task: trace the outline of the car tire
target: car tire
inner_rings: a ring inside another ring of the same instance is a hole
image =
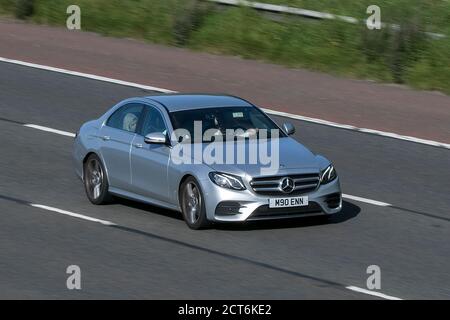
[[[83,169],[83,180],[86,194],[91,203],[96,205],[100,205],[108,203],[112,201],[112,196],[109,192],[109,185],[106,173],[106,171],[102,162],[98,156],[92,153],[87,159],[84,164]]]
[[[188,177],[182,184],[180,188],[180,204],[183,216],[184,219],[189,228],[196,230],[207,228],[210,224],[207,218],[204,200],[203,193],[197,180],[193,177]]]

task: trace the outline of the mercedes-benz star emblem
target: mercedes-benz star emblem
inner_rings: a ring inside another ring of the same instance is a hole
[[[284,178],[280,181],[279,188],[282,192],[286,193],[290,193],[294,190],[295,186],[294,180],[288,177],[287,177],[285,178]]]

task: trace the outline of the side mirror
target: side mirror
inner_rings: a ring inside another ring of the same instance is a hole
[[[145,136],[144,141],[147,144],[167,144],[167,139],[166,135],[160,132],[153,132],[155,133],[151,133]]]
[[[288,135],[291,135],[295,133],[295,127],[290,123],[285,123],[283,124],[283,128],[284,132]]]

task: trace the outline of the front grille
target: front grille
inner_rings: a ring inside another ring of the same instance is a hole
[[[254,178],[250,183],[253,190],[258,194],[271,196],[286,195],[293,196],[307,193],[315,190],[319,184],[320,180],[320,177],[318,173],[309,173],[307,174],[286,175],[282,176],[262,177]],[[294,180],[295,186],[293,191],[289,193],[285,193],[279,189],[280,180],[288,177]]]
[[[309,202],[308,206],[297,207],[283,208],[271,208],[267,205],[263,205],[257,208],[254,212],[250,217],[249,220],[256,218],[284,217],[288,217],[293,215],[318,213],[322,212],[321,207],[315,202]]]

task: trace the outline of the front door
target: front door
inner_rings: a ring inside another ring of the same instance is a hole
[[[158,132],[168,135],[167,127],[160,111],[154,107],[150,106],[145,106],[145,114],[142,126],[140,132],[135,136],[131,150],[131,163],[133,192],[146,197],[165,202],[169,202],[168,179],[168,167],[170,155],[170,146],[162,144],[147,144],[143,141],[146,134]]]

